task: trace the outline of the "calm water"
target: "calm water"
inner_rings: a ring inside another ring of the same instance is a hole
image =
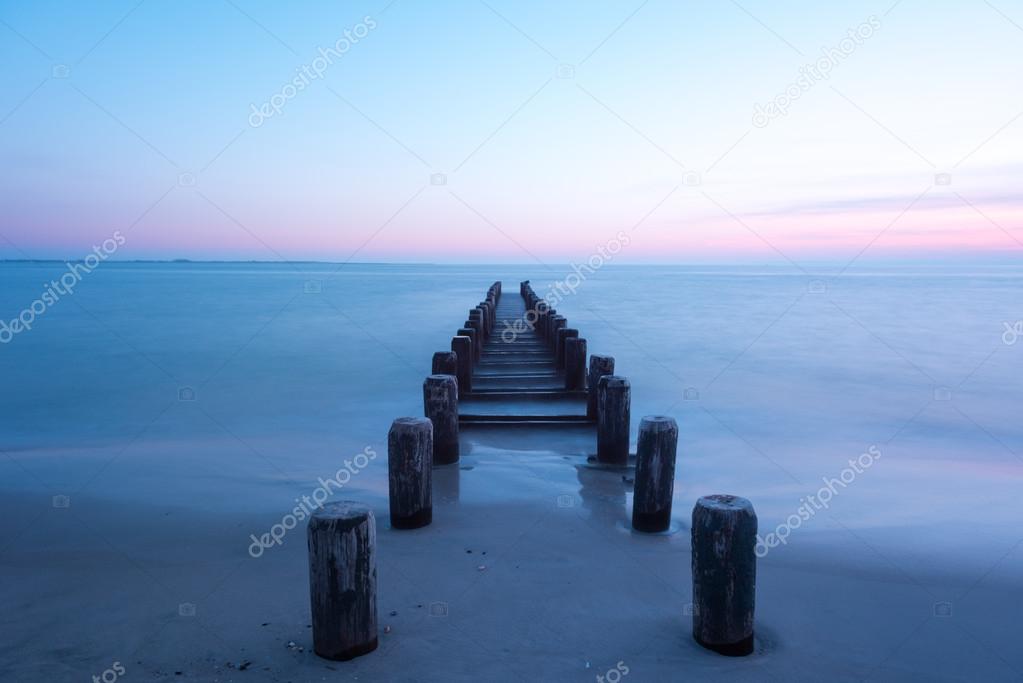
[[[843,544],[842,529],[860,529],[877,549],[902,552],[909,566],[936,571],[964,562],[988,567],[1017,541],[1023,459],[1023,342],[1010,346],[1004,324],[1023,319],[1023,270],[1007,267],[858,269],[837,278],[772,268],[607,267],[591,275],[557,306],[597,353],[611,353],[633,386],[633,430],[642,414],[671,413],[681,424],[679,496],[726,490],[753,498],[765,529],[780,523],[827,477],[837,477],[848,461],[875,445],[883,457],[837,497],[828,513],[806,524],[791,541]],[[380,446],[392,417],[419,412],[419,385],[435,350],[442,350],[493,279],[503,279],[507,296],[518,296],[518,280],[530,278],[538,292],[572,272],[566,267],[327,266],[320,264],[104,264],[1,348],[0,445],[14,460],[3,464],[7,491],[46,490],[46,481],[74,488],[96,475],[75,465],[78,454],[117,453],[123,462],[109,471],[122,485],[96,489],[103,496],[184,496],[196,486],[187,467],[168,462],[154,487],[151,463],[130,469],[135,453],[232,443],[257,451],[275,448],[279,476],[311,476],[329,471],[303,444],[325,444],[336,452],[360,452],[368,443]],[[0,264],[0,317],[10,321],[43,292],[45,283],[65,272],[60,264]]]

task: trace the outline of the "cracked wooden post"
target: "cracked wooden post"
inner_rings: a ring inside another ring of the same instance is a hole
[[[459,457],[459,431],[457,378],[449,374],[434,374],[427,377],[423,382],[424,414],[433,423],[433,448],[432,461],[434,466],[458,463]]]
[[[588,387],[587,392],[587,416],[592,419],[597,418],[597,400],[598,386],[600,378],[606,376],[614,374],[615,366],[615,360],[611,355],[590,355],[587,383]]]
[[[327,659],[344,661],[376,650],[378,643],[376,591],[377,583],[376,560],[376,532],[374,515],[369,507],[352,501],[327,503],[313,511],[307,526],[310,591],[314,652]]]
[[[457,367],[456,374],[460,393],[463,397],[471,391],[473,360],[472,338],[460,335],[452,338],[451,345],[452,351],[456,356]]]
[[[457,357],[454,352],[449,351],[445,352],[435,352],[432,358],[432,364],[431,373],[436,374],[457,375],[458,368]]]
[[[566,359],[565,355],[567,338],[578,338],[580,332],[576,329],[568,328],[560,328],[558,332],[555,349],[555,367],[558,369],[564,369]]]
[[[639,428],[632,520],[632,527],[638,531],[655,533],[668,530],[670,523],[677,448],[678,428],[676,421],[669,416],[648,416],[642,418]]]
[[[624,467],[628,464],[629,446],[631,387],[627,378],[611,375],[601,378],[598,384],[597,437],[597,459],[599,463]]]
[[[751,503],[743,498],[729,495],[713,495],[700,498],[692,511],[693,636],[700,645],[724,655],[745,656],[754,651],[754,610],[755,604],[757,516]]]
[[[388,434],[389,502],[390,506],[391,526],[396,529],[413,529],[428,525],[432,520],[432,485],[433,425],[428,418],[405,417],[394,420]]]
[[[477,340],[477,332],[475,328],[472,328],[467,324],[462,328],[457,329],[457,336],[465,336],[470,339],[471,347],[471,365],[474,366],[479,360],[479,348]]]
[[[580,390],[585,389],[586,375],[587,344],[585,339],[576,337],[565,339],[565,390]]]

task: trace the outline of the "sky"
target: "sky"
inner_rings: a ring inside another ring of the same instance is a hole
[[[1023,251],[1023,90],[1018,86],[1023,49],[1023,0],[889,0],[853,3],[653,0],[565,2],[458,1],[276,2],[249,0],[38,2],[0,2],[0,258],[82,258],[117,232],[124,238],[112,258],[454,262],[583,262],[616,241],[624,244],[614,257],[619,263],[797,263],[895,259],[1017,262]]]

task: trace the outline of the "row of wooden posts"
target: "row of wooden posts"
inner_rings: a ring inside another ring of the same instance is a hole
[[[431,373],[423,383],[424,417],[404,417],[394,420],[388,434],[389,509],[392,529],[416,529],[432,523],[432,467],[459,462],[458,396],[471,393],[472,379],[485,339],[493,336],[497,326],[496,311],[501,295],[501,283],[496,281],[451,342],[451,351],[434,353]],[[308,536],[314,651],[327,659],[346,660],[373,651],[377,645],[375,518],[368,506],[348,501],[327,504],[315,511],[308,524]],[[725,655],[746,655],[753,651],[753,621],[755,597],[757,517],[749,500],[727,494],[700,497],[692,512],[693,637],[702,645]],[[587,390],[587,416],[597,422],[597,463],[609,466],[628,466],[631,392],[628,379],[614,374],[614,357],[592,354],[587,370],[586,340],[533,291],[527,280],[519,285],[533,331],[555,351],[555,363],[565,371],[566,390]],[[640,420],[631,526],[638,531],[655,533],[669,530],[678,435],[676,420],[666,416],[647,416]]]

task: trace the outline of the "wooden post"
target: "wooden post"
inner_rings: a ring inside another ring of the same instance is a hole
[[[452,338],[451,347],[456,356],[457,366],[456,375],[460,393],[463,397],[471,391],[471,385],[473,365],[473,358],[472,339],[467,336],[456,336]]]
[[[557,343],[559,336],[559,330],[563,329],[567,327],[567,321],[564,316],[556,315],[551,321],[550,335],[548,339],[548,343],[551,349],[556,351],[557,347]]]
[[[571,337],[565,340],[565,390],[580,390],[585,389],[586,375],[587,344],[585,338]]]
[[[433,423],[433,451],[432,460],[434,466],[457,463],[459,459],[459,430],[457,378],[449,374],[434,374],[427,377],[423,382],[424,414]]]
[[[432,520],[432,483],[433,427],[430,419],[406,417],[395,419],[388,434],[389,495],[391,526],[396,529],[414,529],[430,524]]]
[[[483,341],[485,337],[483,331],[482,321],[477,317],[466,320],[465,327],[477,331],[474,337],[475,349],[475,358],[476,362],[479,362],[482,352]]]
[[[470,309],[468,320],[477,323],[482,333],[482,337],[485,341],[487,337],[487,327],[484,318],[483,312],[480,308]]]
[[[673,418],[665,416],[648,416],[642,418],[639,428],[632,520],[632,527],[639,531],[652,533],[666,531],[670,526],[678,433],[677,423]]]
[[[699,498],[693,510],[692,519],[693,633],[696,641],[707,648],[724,655],[743,656],[752,653],[754,648],[754,612],[755,602],[757,517],[751,503],[746,499],[729,495],[713,495]]]
[[[378,643],[376,591],[377,579],[375,554],[376,532],[374,515],[368,506],[349,501],[327,503],[313,512],[307,525],[310,592],[314,650],[317,655],[332,660],[348,660],[375,650]]]
[[[478,332],[467,324],[462,328],[458,329],[457,335],[470,338],[472,350],[472,364],[475,365],[479,360],[479,345],[477,339]]]
[[[458,367],[456,353],[449,351],[447,352],[435,352],[432,359],[432,374],[457,375]]]
[[[494,306],[494,301],[487,299],[480,304],[484,311],[484,316],[487,326],[488,334],[491,335],[495,325]]]
[[[587,405],[587,416],[595,419],[597,416],[597,394],[598,384],[601,377],[614,374],[615,366],[615,361],[612,356],[602,355],[590,355],[587,383],[588,384]]]
[[[548,308],[547,313],[545,316],[545,324],[542,337],[548,342],[551,336],[554,323],[554,319],[558,316],[556,309],[552,308]]]
[[[625,467],[628,463],[629,446],[631,387],[627,378],[611,375],[600,378],[598,385],[597,459],[600,463]]]
[[[565,368],[565,360],[566,340],[570,338],[576,338],[580,335],[577,329],[567,328],[558,329],[558,336],[556,341],[555,358],[555,368],[560,369]]]

